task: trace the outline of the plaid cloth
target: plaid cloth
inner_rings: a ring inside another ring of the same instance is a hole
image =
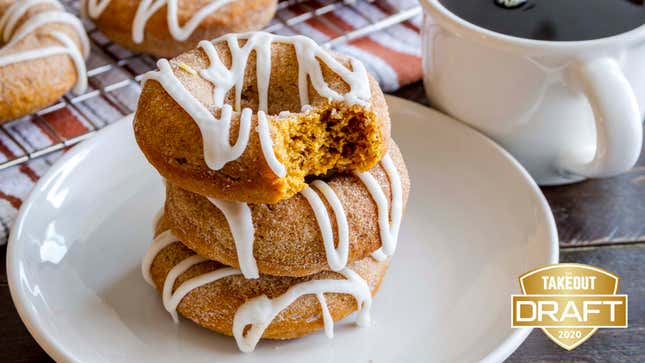
[[[121,118],[124,112],[134,109],[138,86],[132,85],[112,94],[111,103],[122,101],[128,104],[110,116],[110,109],[100,104],[105,101],[98,97],[76,105],[77,109],[83,110],[83,116],[76,110],[67,107],[45,114],[42,118],[28,117],[12,122],[4,128],[8,133],[0,132],[0,162],[13,159],[25,153],[16,143],[29,147],[28,152],[46,147],[61,139],[69,139]],[[410,20],[346,43],[335,46],[335,50],[361,60],[369,71],[379,82],[384,91],[393,91],[402,86],[421,79],[420,30],[420,16]],[[310,37],[319,43],[323,43],[353,30],[365,27],[371,22],[392,14],[398,9],[409,9],[417,5],[416,0],[389,0],[371,2],[357,1],[348,6],[338,7],[333,11],[291,26],[277,29],[275,33],[288,34],[300,33]],[[21,205],[38,180],[65,150],[0,171],[0,244],[6,243],[10,229]],[[335,1],[318,0],[299,3],[280,10],[278,16],[285,20],[308,12],[313,8],[320,8]],[[89,90],[100,88],[100,77],[91,77]],[[107,42],[100,33],[92,34],[92,40],[96,43]],[[89,113],[108,121],[87,120]],[[93,56],[88,61],[88,70],[97,65]],[[114,46],[116,52],[128,52],[118,46]]]

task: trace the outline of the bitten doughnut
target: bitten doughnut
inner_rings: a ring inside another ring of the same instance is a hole
[[[10,120],[36,111],[51,104],[72,88],[77,93],[83,92],[87,83],[84,59],[89,55],[89,42],[81,22],[71,14],[65,12],[61,4],[55,0],[0,0],[0,80],[0,122]]]
[[[185,245],[203,257],[240,269],[246,278],[257,278],[259,274],[286,276],[304,276],[324,270],[340,271],[352,262],[362,259],[379,250],[375,256],[389,256],[394,253],[398,232],[410,185],[406,168],[398,148],[392,141],[390,150],[379,164],[367,172],[343,173],[310,182],[309,186],[293,197],[275,204],[249,204],[224,201],[205,197],[182,189],[169,182],[166,189],[165,218],[168,226]]]
[[[172,57],[195,47],[200,40],[213,39],[226,33],[259,30],[270,22],[276,10],[277,0],[107,0],[81,0],[81,10],[83,15],[92,19],[100,30],[109,38],[115,42],[137,52],[149,53],[161,57]]]
[[[201,41],[198,49],[185,53],[170,61],[159,60],[159,70],[147,73],[134,120],[135,136],[140,148],[152,165],[170,182],[195,193],[220,199],[259,203],[275,203],[293,196],[307,186],[305,176],[323,175],[331,171],[367,171],[385,155],[390,137],[390,121],[384,97],[377,83],[358,60],[339,55],[333,55],[308,38],[301,36],[285,37],[262,32],[243,34],[230,34],[212,42]]]
[[[247,352],[252,351],[261,337],[271,339],[290,339],[300,337],[324,328],[327,335],[333,337],[333,323],[358,309],[357,322],[360,326],[369,325],[372,297],[377,291],[390,261],[379,262],[369,257],[355,262],[338,273],[327,271],[305,277],[285,277],[263,276],[250,280],[244,279],[239,270],[200,257],[178,241],[169,230],[164,231],[163,218],[157,226],[157,236],[143,259],[142,270],[144,277],[162,296],[164,306],[176,322],[178,313],[205,328],[230,336],[234,336],[240,350]]]

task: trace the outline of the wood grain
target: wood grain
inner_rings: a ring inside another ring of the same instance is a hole
[[[14,306],[11,298],[7,281],[6,268],[6,244],[0,248],[0,348],[0,362],[30,362],[48,362],[52,361],[31,336],[21,320]]]
[[[574,246],[622,243],[631,243],[645,240],[645,153],[642,153],[637,165],[627,173],[612,178],[604,179],[587,180],[572,186],[544,187],[542,190],[550,204],[557,222],[561,246]]]
[[[640,244],[570,248],[561,250],[561,261],[583,263],[600,267],[617,274],[621,277],[619,293],[628,294],[629,298],[628,308],[629,320],[627,329],[601,329],[586,342],[572,351],[566,351],[555,344],[539,329],[535,329],[524,343],[507,361],[512,362],[554,362],[558,361],[577,362],[645,362],[645,300],[645,267],[645,242]]]

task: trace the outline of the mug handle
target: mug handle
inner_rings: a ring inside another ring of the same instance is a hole
[[[590,147],[580,150],[571,150],[563,154],[559,164],[562,171],[592,178],[607,177],[622,173],[632,168],[637,161],[642,147],[643,127],[636,95],[615,59],[604,57],[577,62],[569,68],[571,78],[581,89],[587,98],[593,110],[595,121],[597,144],[596,148]]]

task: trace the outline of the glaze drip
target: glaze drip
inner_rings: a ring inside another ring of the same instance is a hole
[[[154,283],[152,277],[150,273],[150,268],[154,259],[160,251],[169,245],[178,241],[177,237],[169,230],[168,230],[161,233],[155,237],[152,243],[146,252],[142,260],[141,268],[143,277],[148,284],[154,287]]]
[[[27,0],[14,3],[8,7],[0,19],[0,32],[2,39],[6,44],[0,51],[0,67],[16,63],[63,54],[70,56],[77,71],[77,80],[73,89],[74,93],[82,93],[86,88],[87,84],[86,71],[84,59],[88,57],[90,48],[89,41],[80,21],[72,15],[63,11],[62,5],[57,0]],[[71,26],[75,31],[81,44],[81,50],[65,32],[53,31],[43,33],[52,37],[62,44],[62,46],[49,46],[3,55],[21,40],[42,26],[51,23],[61,23]],[[44,4],[50,4],[54,9],[40,12],[33,15],[16,28],[19,21],[32,7]]]
[[[255,51],[257,62],[257,74],[259,106],[260,111],[267,111],[268,105],[268,88],[271,71],[271,47],[273,43],[291,44],[294,48],[298,65],[298,83],[301,106],[309,105],[308,87],[310,82],[320,96],[331,101],[343,101],[350,105],[359,104],[368,107],[371,93],[366,69],[360,61],[350,57],[351,70],[337,60],[326,50],[322,48],[310,38],[301,35],[291,36],[284,36],[263,32],[249,32],[251,33],[228,34],[211,41],[203,41],[198,44],[208,56],[210,65],[207,69],[201,71],[200,75],[215,85],[215,93],[214,98],[216,106],[221,106],[226,94],[235,86],[235,107],[239,110],[244,76],[250,55]],[[351,91],[344,94],[339,93],[329,87],[323,76],[321,62],[348,84]],[[226,41],[231,53],[231,68],[226,68],[218,55],[213,44]],[[240,46],[240,40],[245,40],[244,45]]]
[[[183,26],[179,25],[178,6],[178,0],[140,0],[139,5],[136,11],[132,26],[132,40],[136,43],[142,43],[144,40],[144,33],[146,25],[152,16],[161,8],[165,5],[167,12],[166,20],[170,34],[176,41],[185,41],[191,36],[199,25],[208,16],[227,4],[236,0],[211,0],[209,4],[205,6],[195,13]],[[111,0],[81,0],[81,10],[84,16],[95,19],[99,17],[111,2]]]
[[[171,314],[173,321],[178,322],[178,318],[176,310],[178,305],[185,296],[195,289],[226,277],[241,274],[239,270],[230,267],[226,268],[221,268],[195,277],[188,280],[183,283],[171,294],[165,296],[163,304],[167,311]],[[191,256],[196,258],[189,261],[186,265],[190,265],[188,268],[205,261],[198,256]],[[169,284],[167,279],[164,283],[164,292],[167,283],[170,289],[175,285],[175,279]]]
[[[177,301],[177,304],[172,305],[173,296],[172,291],[177,278],[182,274],[192,267],[200,263],[208,261],[208,260],[198,255],[193,255],[183,260],[172,268],[168,273],[164,282],[162,292],[162,298],[164,307],[170,314],[174,322],[178,324],[178,315],[176,311],[176,307],[180,301]]]
[[[325,332],[328,337],[333,337],[333,326],[334,322],[325,298],[324,293],[350,294],[355,298],[358,309],[356,323],[360,326],[369,326],[372,297],[370,289],[366,281],[354,271],[348,268],[339,271],[346,279],[331,279],[311,280],[293,285],[283,294],[270,300],[266,295],[258,296],[247,301],[238,308],[235,314],[233,322],[233,334],[240,350],[244,352],[252,352],[266,329],[278,314],[304,295],[315,295],[320,303]],[[163,304],[176,323],[178,322],[177,308],[184,297],[197,288],[227,277],[242,274],[239,270],[228,267],[220,268],[197,276],[183,282],[173,291],[177,278],[194,266],[209,261],[196,254],[186,258],[173,267],[167,274],[163,284],[162,294]],[[178,242],[172,233],[168,230],[160,234],[156,237],[146,253],[142,262],[142,272],[145,280],[154,287],[150,272],[151,265],[158,253],[164,248],[173,243]],[[245,335],[244,332],[247,325],[251,327]]]
[[[247,147],[251,116],[247,108],[243,109],[238,140],[232,148],[229,141],[231,119],[233,112],[240,112],[244,77],[251,52],[256,54],[257,82],[258,97],[257,128],[263,154],[268,166],[277,177],[286,177],[286,167],[275,157],[269,124],[270,117],[267,113],[269,100],[268,96],[271,71],[271,47],[274,42],[290,44],[294,47],[298,64],[299,96],[303,111],[309,104],[308,86],[310,82],[318,94],[330,101],[343,101],[350,105],[360,104],[368,108],[370,95],[369,80],[364,66],[357,60],[351,58],[351,69],[346,67],[309,38],[302,36],[281,36],[263,32],[251,32],[253,33],[229,34],[212,41],[203,41],[198,44],[209,60],[209,66],[199,71],[200,76],[214,86],[212,95],[214,106],[221,109],[220,119],[216,119],[209,110],[188,91],[174,74],[169,62],[163,59],[158,62],[159,71],[148,72],[142,80],[152,79],[159,82],[170,96],[195,120],[202,134],[205,161],[208,167],[214,170],[220,170],[228,162],[238,159]],[[321,61],[351,87],[348,93],[341,94],[330,88],[322,75]],[[231,68],[226,67],[220,58],[213,43],[226,42],[231,54]],[[235,98],[233,106],[225,103],[225,96],[234,89]],[[245,40],[244,45],[240,46],[240,40]]]
[[[389,154],[386,154],[380,162],[387,175],[390,183],[392,197],[391,214],[391,223],[390,220],[390,209],[388,201],[382,188],[373,176],[368,172],[353,172],[364,184],[377,205],[378,215],[378,220],[382,247],[373,253],[372,257],[379,261],[382,261],[389,256],[393,255],[396,249],[399,230],[402,216],[403,200],[403,194],[400,176],[394,163]]]
[[[348,258],[349,242],[349,230],[347,218],[342,204],[334,191],[328,184],[321,180],[315,180],[310,185],[300,192],[308,201],[314,213],[320,229],[325,249],[327,261],[330,268],[334,271],[340,271],[346,266]],[[338,248],[334,248],[334,237],[331,222],[325,205],[321,199],[312,187],[319,190],[330,205],[336,218],[336,222],[338,229],[338,238],[339,236]]]
[[[316,180],[300,192],[308,202],[313,211],[321,233],[328,265],[332,271],[340,271],[347,265],[349,252],[349,222],[343,206],[335,191],[326,183],[321,180]],[[395,253],[402,214],[403,202],[403,194],[400,176],[390,156],[386,154],[380,162],[389,179],[392,196],[391,207],[389,201],[380,185],[369,172],[354,173],[361,181],[365,185],[377,206],[379,231],[382,247],[372,253],[374,259],[382,261]],[[238,263],[246,278],[257,278],[258,272],[256,261],[253,255],[254,229],[251,210],[246,203],[224,201],[209,197],[207,199],[225,215],[234,240],[238,257]],[[337,226],[338,244],[335,248],[334,233],[330,217],[324,202],[314,189],[318,190],[330,206],[334,214]]]
[[[259,274],[255,258],[253,254],[254,234],[255,230],[253,224],[251,211],[246,203],[221,200],[209,197],[208,200],[220,210],[227,220],[236,248],[238,263],[245,278],[250,279],[258,278]]]
[[[249,300],[239,307],[235,315],[233,325],[233,333],[239,348],[242,352],[250,352],[254,350],[256,345],[266,329],[278,314],[302,296],[311,294],[316,295],[321,305],[326,334],[330,335],[329,331],[334,327],[329,325],[333,323],[323,293],[351,294],[356,300],[359,311],[355,322],[360,326],[368,326],[370,322],[370,310],[372,302],[372,297],[369,287],[364,279],[351,269],[346,268],[339,272],[347,279],[343,280],[328,279],[307,281],[292,286],[283,294],[272,299],[262,295]],[[245,333],[246,327],[250,328]]]
[[[143,78],[143,82],[154,80],[160,83],[165,90],[191,117],[196,123],[202,134],[205,164],[212,169],[217,171],[230,161],[235,160],[244,152],[248,143],[250,131],[252,113],[250,109],[245,108],[240,115],[240,127],[236,143],[232,147],[229,142],[231,121],[233,114],[231,105],[223,105],[219,120],[201,103],[195,98],[190,93],[176,77],[169,62],[162,58],[157,64],[160,70],[146,73]]]
[[[80,0],[80,7],[82,17],[98,18],[109,4],[110,4],[111,0]]]
[[[260,139],[261,148],[265,159],[269,167],[275,175],[282,178],[282,177],[286,176],[286,167],[277,159],[273,150],[273,141],[270,134],[270,131],[267,117],[264,111],[259,111],[257,115],[258,121],[257,131]]]
[[[328,338],[332,339],[334,336],[334,323],[333,318],[331,315],[323,293],[321,292],[315,294],[319,302],[321,308],[323,319],[324,328],[325,334]]]

